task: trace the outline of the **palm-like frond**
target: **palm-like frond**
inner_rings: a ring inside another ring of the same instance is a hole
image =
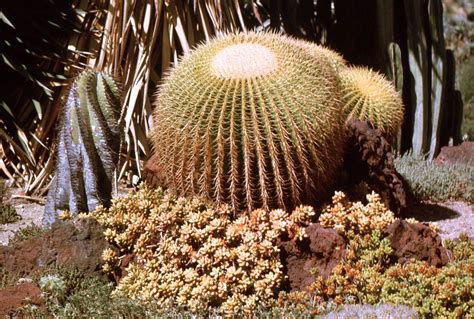
[[[16,178],[17,185],[24,187],[27,192],[43,189],[48,180],[52,168],[49,147],[53,138],[60,94],[67,81],[68,70],[80,66],[67,48],[67,43],[72,34],[79,32],[78,27],[77,13],[68,1],[56,0],[48,1],[44,0],[34,1],[19,0],[17,1],[3,1],[0,5],[0,23],[2,38],[0,42],[0,72],[3,80],[0,89],[0,169],[7,177]]]

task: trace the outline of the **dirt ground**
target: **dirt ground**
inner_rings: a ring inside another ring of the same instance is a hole
[[[21,217],[21,219],[15,223],[5,224],[4,225],[0,224],[0,245],[8,245],[9,240],[17,230],[24,228],[31,225],[41,225],[44,211],[44,204],[37,203],[23,198],[12,198],[12,195],[22,193],[22,191],[18,189],[11,189],[8,193],[5,202],[14,206],[17,212]],[[124,185],[119,185],[118,194],[113,197],[126,196],[132,188],[128,188]],[[37,200],[46,201],[46,198],[34,198]]]

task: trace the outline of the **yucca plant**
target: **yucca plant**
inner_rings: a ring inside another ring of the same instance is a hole
[[[221,203],[228,202],[237,210],[244,209],[282,207],[291,208],[303,202],[311,202],[322,197],[330,188],[342,159],[344,136],[342,127],[343,119],[339,97],[340,91],[336,72],[326,54],[315,52],[311,54],[282,35],[270,33],[239,33],[217,38],[198,48],[184,59],[167,77],[158,95],[155,114],[155,129],[152,138],[157,156],[155,165],[160,168],[165,177],[167,185],[181,195],[198,194]]]
[[[121,99],[119,86],[111,77],[103,73],[91,71],[85,71],[79,75],[71,85],[61,115],[59,130],[56,170],[56,175],[49,190],[43,221],[44,226],[52,223],[61,212],[68,211],[72,214],[94,210],[98,205],[108,206],[110,202],[114,172],[117,167],[121,134],[120,111]]]

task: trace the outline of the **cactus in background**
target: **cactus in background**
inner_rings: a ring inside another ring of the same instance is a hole
[[[270,33],[244,33],[217,38],[198,48],[184,59],[168,76],[158,95],[155,111],[155,127],[152,139],[156,155],[154,164],[161,169],[166,185],[180,195],[200,194],[219,203],[229,202],[235,210],[244,209],[282,207],[289,209],[301,203],[310,202],[327,192],[341,163],[344,139],[342,126],[343,120],[340,102],[340,90],[336,72],[324,54],[316,50],[311,54],[284,36]]]
[[[340,71],[339,75],[343,93],[343,109],[348,118],[354,117],[360,120],[369,122],[374,128],[378,128],[384,135],[390,139],[395,136],[403,121],[404,109],[402,99],[391,83],[380,74],[366,68],[356,67],[349,67]]]
[[[79,75],[71,85],[63,107],[59,129],[56,170],[56,175],[51,184],[48,195],[43,222],[45,226],[51,224],[63,210],[68,210],[73,214],[90,211],[99,205],[110,205],[113,176],[118,160],[121,133],[119,121],[120,113],[120,89],[116,82],[107,74],[90,71],[85,71]]]

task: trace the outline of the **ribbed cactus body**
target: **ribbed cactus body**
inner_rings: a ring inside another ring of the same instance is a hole
[[[60,118],[56,170],[56,175],[50,187],[43,220],[43,224],[47,225],[52,223],[62,211],[67,210],[74,214],[93,210],[98,205],[109,205],[111,198],[111,191],[114,171],[117,165],[120,142],[120,127],[119,123],[120,111],[120,88],[112,78],[106,74],[89,71],[80,74],[71,85]]]
[[[387,137],[391,137],[395,136],[403,121],[404,109],[403,103],[401,97],[390,82],[380,74],[369,69],[358,67],[349,67],[340,70],[339,75],[342,87],[343,105],[343,109],[348,118],[353,117],[367,121],[374,127],[380,129]]]
[[[347,61],[337,52],[321,45],[311,42],[299,39],[291,38],[286,38],[291,44],[299,47],[307,51],[314,58],[320,60],[325,58],[330,65],[334,68],[336,72],[338,72],[347,66]]]
[[[334,68],[324,59],[318,59],[299,46],[292,44],[283,35],[247,33],[221,37],[199,47],[170,72],[158,94],[154,116],[155,127],[153,137],[157,166],[161,169],[167,185],[180,195],[199,194],[220,203],[230,203],[236,210],[257,208],[290,207],[313,200],[329,189],[340,163],[343,144],[342,116],[337,78]]]

